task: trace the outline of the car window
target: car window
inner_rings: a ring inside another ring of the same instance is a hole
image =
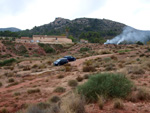
[[[57,61],[56,59],[56,62],[60,62],[61,60],[62,59],[58,59]]]

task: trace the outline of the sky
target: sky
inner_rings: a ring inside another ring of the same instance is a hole
[[[56,17],[60,17],[72,20],[76,18],[86,17],[90,18],[107,19],[126,24],[126,25],[142,30],[150,30],[150,0],[0,0],[0,28],[13,27],[15,27],[23,30],[27,29],[31,29],[35,26],[39,26],[42,25],[47,24],[54,21]]]

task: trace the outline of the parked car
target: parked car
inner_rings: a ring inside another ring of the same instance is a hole
[[[77,59],[72,56],[66,56],[63,58],[67,58],[69,62],[70,61],[75,61]]]
[[[55,61],[54,61],[53,65],[54,63],[54,66],[57,66],[62,65],[68,63],[68,59],[66,58],[61,58],[59,59]]]

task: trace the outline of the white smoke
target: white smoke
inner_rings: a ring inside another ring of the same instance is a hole
[[[103,44],[119,44],[123,43],[130,44],[134,44],[138,42],[139,41],[145,44],[150,40],[150,31],[146,31],[138,30],[128,26],[126,26],[125,28],[124,26],[123,32],[119,35],[110,40],[108,40]]]

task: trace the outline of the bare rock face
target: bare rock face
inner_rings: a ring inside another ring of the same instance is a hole
[[[61,26],[70,22],[70,20],[68,19],[66,19],[59,17],[55,19],[54,22],[50,23],[53,25],[57,26]]]

